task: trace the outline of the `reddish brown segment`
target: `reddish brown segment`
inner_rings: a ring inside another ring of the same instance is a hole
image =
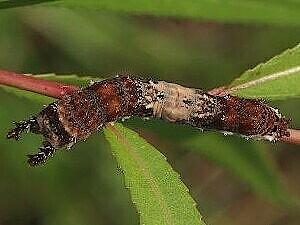
[[[84,139],[99,128],[103,126],[103,124],[115,121],[120,118],[126,116],[130,116],[134,112],[137,105],[138,96],[137,95],[135,82],[131,79],[127,77],[112,79],[96,83],[87,88],[82,91],[78,92],[59,101],[58,102],[59,114],[60,120],[69,134],[77,140]]]
[[[63,126],[70,136],[74,138],[74,141],[87,138],[91,133],[95,131],[100,123],[104,121],[102,117],[99,116],[99,112],[95,103],[94,95],[88,92],[78,92],[57,102],[58,113],[59,119]]]
[[[217,116],[213,119],[212,123],[207,125],[210,128],[220,130],[227,131],[240,134],[247,136],[260,137],[272,138],[275,140],[281,137],[289,136],[288,127],[288,121],[283,117],[274,109],[268,106],[261,101],[253,99],[245,99],[232,96],[228,96],[222,97],[218,97],[220,106],[220,110]]]

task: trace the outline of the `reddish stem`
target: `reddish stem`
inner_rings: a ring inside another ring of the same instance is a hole
[[[70,94],[75,91],[79,89],[78,87],[72,85],[62,84],[57,82],[39,79],[35,77],[30,75],[18,74],[11,72],[0,70],[0,84],[9,86],[29,91],[55,98],[61,98],[67,94]],[[290,133],[290,137],[285,137],[280,140],[283,142],[294,144],[300,144],[300,130],[289,129]],[[212,91],[212,93],[222,94],[223,87],[219,89],[217,88]]]
[[[210,94],[214,96],[222,96],[220,97],[228,95],[227,91],[227,87],[225,86],[220,86],[222,87],[218,87],[213,89],[207,92]]]
[[[78,90],[78,87],[69,85],[62,84],[57,82],[44,80],[35,78],[34,76],[28,75],[24,75],[18,74],[11,72],[0,70],[0,84],[1,84],[33,92],[55,98],[60,98],[65,95],[67,94],[71,94],[73,91]]]
[[[289,128],[290,135],[289,137],[285,137],[281,138],[282,143],[283,142],[292,144],[296,144],[300,145],[300,130],[290,129]]]

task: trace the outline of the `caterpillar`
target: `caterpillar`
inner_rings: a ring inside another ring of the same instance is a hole
[[[68,149],[77,142],[86,139],[93,133],[102,128],[107,124],[115,121],[133,116],[146,117],[156,117],[167,121],[189,125],[204,130],[214,130],[224,132],[236,133],[250,138],[265,139],[272,141],[289,136],[288,127],[289,121],[275,109],[256,99],[245,99],[229,95],[221,96],[215,96],[198,89],[184,87],[180,85],[162,81],[152,82],[129,76],[122,76],[97,82],[85,88],[65,96],[61,99],[50,104],[35,116],[17,123],[15,128],[8,132],[7,138],[18,140],[22,132],[27,131],[44,136],[43,145],[36,154],[28,154],[28,162],[30,166],[36,166],[45,163],[58,149]]]

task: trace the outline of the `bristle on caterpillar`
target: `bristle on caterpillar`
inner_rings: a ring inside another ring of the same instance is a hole
[[[198,89],[184,87],[179,85],[162,81],[155,82],[142,80],[134,77],[122,76],[93,83],[86,88],[75,92],[47,106],[36,116],[24,121],[16,123],[16,127],[8,133],[7,137],[17,139],[23,131],[27,130],[44,136],[43,146],[37,154],[29,155],[29,165],[34,166],[45,163],[58,149],[69,148],[78,141],[85,139],[108,123],[133,116],[161,118],[166,121],[190,125],[205,130],[213,130],[230,133],[235,133],[249,138],[264,139],[274,141],[290,135],[288,131],[288,120],[273,108],[268,106],[260,100],[239,98],[230,95],[222,96],[215,96]]]

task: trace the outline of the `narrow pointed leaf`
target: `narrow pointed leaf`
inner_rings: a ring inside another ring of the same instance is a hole
[[[247,71],[238,78],[231,83],[230,89],[234,94],[250,98],[264,98],[274,100],[280,99],[295,98],[299,98],[300,96],[300,44],[295,47],[287,50],[281,54],[271,59],[265,63],[260,64],[253,69]]]
[[[133,200],[140,215],[141,224],[152,225],[176,225],[174,224],[191,225],[204,224],[199,213],[196,208],[196,204],[189,194],[187,188],[180,179],[178,175],[167,162],[165,157],[161,153],[148,143],[135,132],[120,125],[117,125],[109,129],[105,129],[105,135],[111,146],[113,154],[116,158],[119,165],[123,171],[125,179],[125,183],[131,194]]]

